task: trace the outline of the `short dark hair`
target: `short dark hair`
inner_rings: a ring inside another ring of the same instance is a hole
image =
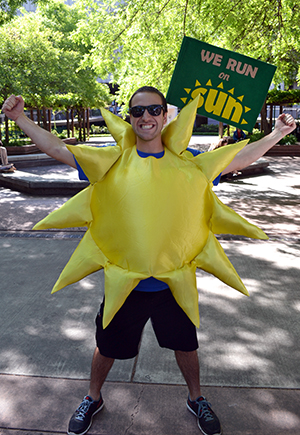
[[[143,86],[135,91],[131,97],[129,101],[129,108],[133,107],[132,106],[132,101],[135,95],[139,94],[140,93],[154,93],[160,96],[160,97],[162,101],[163,108],[163,112],[165,113],[168,111],[167,108],[167,102],[165,97],[157,88],[150,86]]]

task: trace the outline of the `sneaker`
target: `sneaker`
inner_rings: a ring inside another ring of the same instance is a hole
[[[82,402],[76,410],[72,416],[69,423],[68,432],[66,432],[70,435],[83,435],[91,428],[93,416],[103,408],[104,404],[101,394],[100,393],[100,397],[99,401],[93,401],[90,396],[85,396]]]
[[[191,401],[190,397],[188,397],[187,406],[188,410],[194,414],[197,418],[198,422],[198,426],[204,435],[221,435],[222,431],[220,423],[218,418],[211,408],[211,404],[207,402],[207,400],[203,396],[199,396],[195,401]]]

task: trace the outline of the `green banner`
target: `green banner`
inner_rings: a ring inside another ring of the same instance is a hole
[[[184,37],[173,75],[170,84],[167,95],[167,102],[181,108],[185,106],[190,101],[200,94],[198,109],[199,114],[212,118],[248,131],[251,131],[255,124],[270,86],[276,67],[261,61],[199,41],[189,37]]]

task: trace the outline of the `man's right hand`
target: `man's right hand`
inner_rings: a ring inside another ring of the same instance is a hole
[[[17,123],[17,124],[21,129],[37,146],[42,152],[47,154],[57,160],[76,168],[76,165],[73,154],[67,149],[63,141],[56,136],[41,128],[25,115],[24,110],[24,99],[20,96],[11,95],[4,103],[2,109],[6,116]]]
[[[10,97],[6,99],[2,107],[2,110],[7,117],[14,121],[16,121],[19,116],[24,113],[24,101],[22,97],[20,96],[11,95]]]

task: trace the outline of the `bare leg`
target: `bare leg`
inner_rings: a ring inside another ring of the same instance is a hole
[[[183,375],[188,387],[190,395],[190,399],[193,401],[197,399],[201,395],[200,380],[200,376],[199,361],[197,351],[186,352],[180,351],[175,351],[175,355],[177,363]]]
[[[99,349],[96,347],[92,361],[90,382],[89,395],[93,400],[98,400],[100,396],[100,391],[105,380],[114,362],[114,358],[109,358],[101,355]]]
[[[5,147],[0,146],[0,164],[3,165],[7,165],[9,164],[7,155],[7,151]]]

